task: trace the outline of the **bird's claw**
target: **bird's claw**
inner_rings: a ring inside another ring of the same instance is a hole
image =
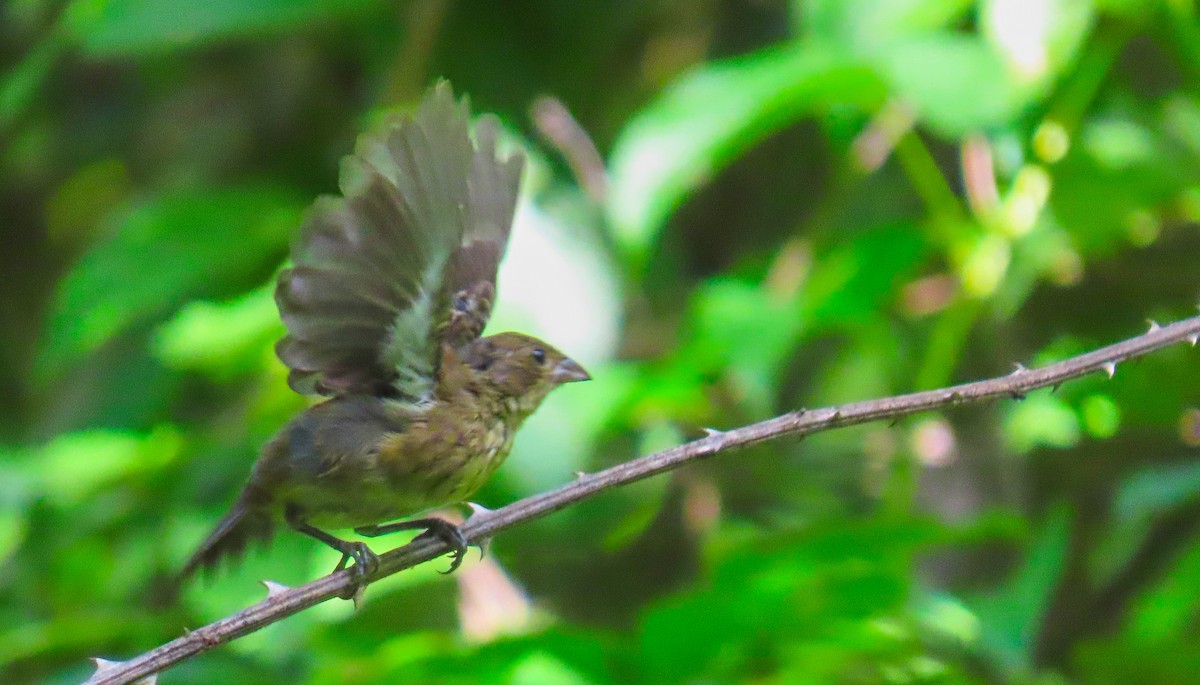
[[[450,568],[442,573],[447,574],[452,573],[459,568],[463,561],[465,553],[469,545],[459,527],[443,519],[435,517],[416,519],[379,525],[372,525],[355,528],[356,533],[369,537],[376,537],[397,531],[410,530],[420,530],[424,531],[415,539],[437,539],[447,544],[451,549],[450,553],[452,557]]]
[[[451,547],[451,566],[445,571],[438,572],[444,574],[451,574],[461,566],[469,543],[458,527],[446,521],[439,519],[429,519],[427,530],[417,538],[428,537],[433,537],[441,540]]]
[[[493,510],[473,502],[465,502],[460,505],[460,509],[464,510],[465,518],[469,518],[477,514],[490,514]],[[479,549],[481,561],[484,558],[490,548],[492,538],[489,536],[478,539],[470,545]]]
[[[353,559],[354,564],[348,568],[354,581],[340,596],[343,599],[354,599],[360,595],[365,585],[365,578],[373,573],[378,569],[380,561],[379,556],[375,553],[362,541],[348,542],[343,551],[343,555],[333,572],[341,571],[346,568],[349,560]]]

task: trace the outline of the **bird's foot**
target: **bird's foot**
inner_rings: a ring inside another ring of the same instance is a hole
[[[434,517],[356,528],[354,532],[369,537],[373,537],[404,530],[425,530],[416,539],[432,537],[441,540],[450,546],[452,559],[450,569],[441,573],[448,574],[454,572],[461,564],[468,545],[467,541],[458,527],[446,520]]]
[[[370,549],[365,543],[358,541],[346,541],[345,546],[342,550],[343,555],[333,572],[339,571],[346,568],[348,561],[353,560],[355,565],[350,568],[353,574],[360,576],[369,575],[377,570],[379,565],[379,556]]]
[[[353,559],[354,563],[349,569],[354,582],[339,596],[343,599],[353,599],[357,604],[362,592],[365,588],[365,579],[378,569],[380,561],[378,555],[371,550],[366,544],[360,541],[343,541],[344,545],[340,550],[343,555],[333,572],[340,571],[347,567],[347,562]]]
[[[354,581],[340,597],[344,599],[355,599],[356,606],[366,585],[365,578],[377,571],[380,559],[364,542],[343,540],[312,526],[306,521],[303,510],[294,504],[288,504],[284,509],[285,521],[295,530],[322,542],[341,553],[342,557],[334,570],[335,573],[346,568],[348,561],[353,559],[355,563],[349,570]]]
[[[426,519],[431,524],[426,529],[417,539],[428,537],[434,537],[443,541],[451,547],[451,566],[445,571],[441,571],[442,574],[452,574],[461,564],[468,546],[468,542],[458,526],[438,518]]]

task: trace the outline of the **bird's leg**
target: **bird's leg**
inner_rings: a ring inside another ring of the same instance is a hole
[[[352,574],[360,581],[378,568],[379,558],[364,542],[342,540],[307,523],[298,508],[289,504],[285,509],[285,520],[290,527],[299,532],[318,540],[340,552],[343,556],[333,571],[343,570],[350,559],[354,560],[354,565],[351,569]],[[354,596],[357,587],[342,598],[350,598]]]
[[[435,537],[445,542],[451,547],[452,561],[450,568],[442,573],[447,574],[454,572],[461,564],[468,544],[460,529],[448,521],[434,517],[361,527],[354,530],[359,534],[368,537],[375,537],[398,531],[411,530],[425,530],[418,538],[429,536]]]

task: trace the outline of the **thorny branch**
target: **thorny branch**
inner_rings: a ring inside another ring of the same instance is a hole
[[[1040,368],[1029,369],[1019,365],[1006,376],[939,389],[818,409],[796,411],[725,432],[714,431],[701,439],[626,462],[593,474],[587,474],[554,490],[528,497],[500,509],[475,514],[461,528],[470,542],[482,541],[510,527],[550,514],[609,489],[671,470],[686,463],[785,436],[797,437],[839,427],[886,419],[895,419],[916,413],[997,398],[1022,398],[1028,391],[1048,387],[1098,371],[1112,378],[1120,362],[1187,340],[1194,347],[1200,338],[1200,316],[1163,326],[1151,322],[1148,332],[1136,337]],[[85,685],[129,683],[161,671],[188,658],[255,631],[288,616],[345,593],[354,583],[349,571],[344,569],[294,589],[268,582],[268,597],[259,603],[122,663],[97,660],[101,666]],[[449,552],[445,543],[432,539],[419,539],[381,556],[381,566],[365,580],[370,583]]]

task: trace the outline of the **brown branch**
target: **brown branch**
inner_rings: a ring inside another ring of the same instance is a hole
[[[1149,330],[1140,336],[1033,370],[1019,365],[1007,376],[939,389],[812,410],[801,410],[725,432],[714,432],[702,439],[642,457],[578,479],[554,490],[529,497],[500,509],[475,514],[461,528],[468,541],[482,541],[507,528],[550,514],[608,489],[637,481],[716,454],[786,436],[802,436],[825,430],[997,398],[1019,398],[1031,390],[1049,387],[1099,371],[1111,377],[1119,363],[1186,340],[1194,346],[1200,337],[1200,316],[1161,327],[1152,323]],[[244,610],[192,632],[125,662],[106,662],[85,685],[129,683],[165,669],[185,659],[252,632],[292,614],[332,598],[344,595],[354,584],[350,572],[344,569],[292,590],[270,585],[268,598]],[[449,552],[445,543],[431,539],[420,539],[383,555],[379,569],[366,579],[371,582]]]

